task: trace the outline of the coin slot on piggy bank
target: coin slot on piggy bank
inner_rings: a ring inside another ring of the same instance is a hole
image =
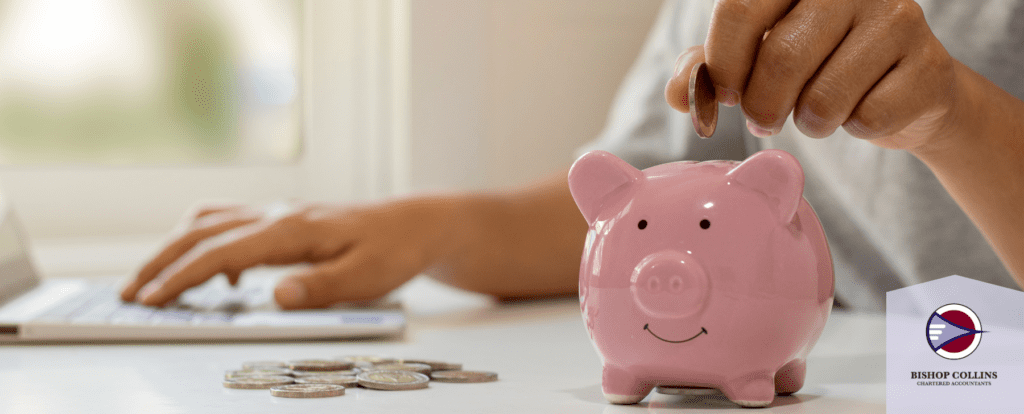
[[[806,357],[820,335],[829,316],[834,296],[833,263],[819,219],[803,196],[803,170],[793,155],[777,149],[755,153],[745,161],[674,162],[640,171],[608,152],[594,151],[581,156],[569,171],[569,184],[573,198],[590,227],[580,266],[580,300],[585,324],[603,362],[602,389],[609,403],[630,404],[643,400],[653,388],[680,390],[716,390],[743,407],[767,407],[776,396],[796,392],[803,386]]]

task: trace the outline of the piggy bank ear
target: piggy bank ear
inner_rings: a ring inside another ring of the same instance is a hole
[[[601,210],[608,208],[618,208],[622,206],[630,195],[630,190],[634,184],[643,179],[643,173],[612,154],[605,151],[596,150],[587,153],[580,157],[572,166],[569,172],[568,181],[571,193],[582,214],[588,223],[593,223]]]
[[[764,195],[772,207],[777,218],[784,223],[788,223],[792,221],[802,198],[802,193],[804,185],[804,175],[801,167],[797,160],[790,153],[780,150],[764,150],[756,153],[726,174],[730,181]]]

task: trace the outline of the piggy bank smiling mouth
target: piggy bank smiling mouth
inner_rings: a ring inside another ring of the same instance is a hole
[[[691,337],[687,339],[675,341],[665,339],[661,337],[656,334],[649,328],[649,324],[645,324],[643,329],[649,332],[653,336],[658,339],[665,342],[672,343],[684,343],[692,340],[698,337],[703,334],[708,334],[707,328],[702,327],[700,332]]]

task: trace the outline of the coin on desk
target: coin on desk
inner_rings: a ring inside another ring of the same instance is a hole
[[[355,376],[362,371],[357,368],[347,370],[327,371],[292,371],[292,376],[299,378],[307,377],[311,376],[332,375],[344,375]]]
[[[391,364],[380,364],[364,369],[368,371],[408,371],[420,373],[428,376],[432,371],[429,365],[414,363],[393,363]]]
[[[364,368],[379,364],[387,364],[400,362],[399,360],[392,358],[370,355],[350,355],[348,356],[343,356],[336,358],[340,360],[352,362],[357,367]]]
[[[423,364],[429,366],[432,371],[462,370],[462,364],[444,361],[417,359],[404,359],[400,362],[408,364]]]
[[[417,372],[405,371],[370,371],[361,373],[357,376],[359,385],[367,388],[381,390],[410,390],[427,388],[430,380],[426,375]]]
[[[345,392],[345,387],[340,385],[326,384],[294,384],[290,385],[277,386],[270,388],[270,394],[276,397],[295,398],[320,398],[342,396]]]
[[[449,371],[438,371],[432,372],[431,376],[433,380],[438,382],[459,383],[480,383],[497,381],[498,377],[498,374],[493,372],[475,371],[447,370]]]
[[[286,368],[286,364],[281,361],[248,361],[243,363],[242,366],[243,370],[263,368]]]
[[[284,368],[277,368],[268,367],[262,368],[236,370],[230,370],[225,373],[225,379],[229,379],[242,377],[265,376],[286,376],[291,375],[291,371]]]
[[[679,386],[672,386],[663,385],[655,387],[657,393],[669,395],[711,395],[718,394],[720,391],[714,388]]]
[[[326,359],[305,359],[303,360],[299,360],[289,361],[288,365],[292,370],[307,371],[332,371],[347,370],[354,367],[354,363],[350,361],[346,361]]]
[[[356,376],[352,375],[318,375],[314,376],[310,376],[298,378],[294,382],[298,384],[328,384],[348,386],[354,386],[358,385],[358,380]]]
[[[251,377],[243,377],[225,380],[222,385],[227,388],[240,389],[268,389],[276,386],[292,384],[295,380],[291,377],[285,376],[255,376]]]

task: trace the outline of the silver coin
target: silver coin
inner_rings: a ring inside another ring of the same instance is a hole
[[[343,361],[349,361],[354,363],[361,362],[366,362],[372,364],[394,363],[400,361],[394,358],[371,355],[349,355],[336,358]]]
[[[719,393],[720,391],[714,388],[679,386],[672,386],[664,385],[662,386],[658,386],[654,389],[657,393],[669,395],[714,395]]]
[[[473,371],[450,370],[448,371],[436,371],[431,374],[432,381],[455,383],[477,383],[498,381],[498,374],[493,372]]]
[[[329,371],[292,371],[292,376],[299,378],[307,377],[311,376],[334,375],[342,375],[355,376],[362,371],[357,368],[347,370]]]
[[[291,375],[292,371],[285,368],[274,368],[269,367],[265,368],[261,368],[237,370],[230,370],[225,372],[225,379],[229,379],[242,377],[263,376],[286,376]]]
[[[295,398],[320,398],[341,396],[345,394],[345,387],[340,385],[326,384],[295,384],[289,385],[278,386],[270,388],[271,395],[276,397]]]
[[[240,389],[268,389],[277,386],[291,384],[295,381],[292,377],[282,376],[256,376],[254,377],[244,377],[224,380],[223,386],[227,388]]]
[[[343,356],[338,358],[339,360],[352,362],[356,367],[363,368],[368,368],[378,364],[384,364],[397,363],[402,361],[392,358],[370,355],[352,355],[348,356]]]
[[[461,363],[455,363],[443,361],[418,359],[404,359],[400,362],[410,364],[421,364],[428,365],[431,369],[433,371],[461,370],[463,366]]]
[[[257,369],[262,368],[287,368],[285,363],[281,361],[274,361],[268,360],[266,361],[248,361],[243,363],[242,366],[243,370]]]
[[[381,390],[410,390],[427,388],[430,380],[426,375],[417,372],[405,371],[370,371],[361,373],[357,376],[360,386],[367,388]]]
[[[692,123],[698,135],[703,138],[711,137],[716,130],[718,118],[718,104],[713,83],[710,76],[706,63],[701,63],[693,67],[689,80],[688,93],[688,102]]]
[[[381,364],[366,368],[363,370],[370,371],[406,371],[417,372],[428,376],[432,371],[429,365],[414,363],[393,363],[391,364]]]
[[[321,375],[317,376],[309,376],[295,379],[295,383],[300,384],[330,384],[348,386],[354,386],[358,385],[358,380],[356,376],[352,375]]]
[[[305,359],[303,360],[299,360],[289,361],[289,366],[292,370],[307,371],[332,371],[347,370],[354,367],[354,362],[329,359]]]

